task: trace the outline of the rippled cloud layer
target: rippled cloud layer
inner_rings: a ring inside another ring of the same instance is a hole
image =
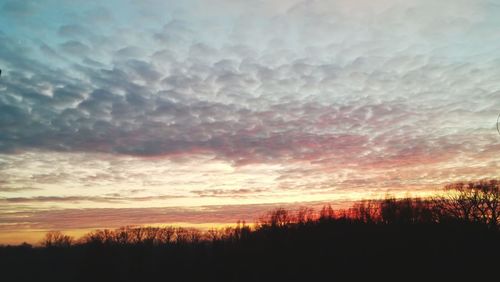
[[[210,0],[206,1],[70,1],[47,0],[43,1],[0,1],[0,140],[0,200],[3,212],[63,209],[75,205],[81,208],[182,206],[250,204],[360,198],[387,193],[419,193],[456,180],[497,176],[500,169],[500,139],[495,129],[496,118],[500,109],[500,2],[487,0],[471,1],[401,1],[397,0],[279,1]]]

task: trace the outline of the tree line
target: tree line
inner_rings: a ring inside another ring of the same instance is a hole
[[[496,180],[482,180],[475,182],[460,182],[444,186],[447,194],[424,199],[420,198],[387,198],[383,200],[363,200],[356,203],[350,208],[335,210],[329,205],[325,205],[318,212],[309,207],[301,207],[297,210],[291,211],[281,208],[277,208],[258,218],[253,227],[249,226],[243,221],[238,221],[235,227],[215,228],[203,231],[194,228],[172,227],[136,227],[128,226],[113,230],[107,229],[92,231],[77,240],[56,230],[47,233],[40,244],[45,247],[69,247],[74,244],[101,245],[125,245],[142,244],[146,245],[185,244],[205,242],[228,241],[239,240],[252,233],[270,229],[288,229],[306,225],[337,221],[354,223],[375,224],[449,224],[453,223],[481,225],[493,230],[498,230],[500,217],[500,182]]]
[[[427,198],[392,198],[360,201],[345,209],[334,209],[328,204],[317,210],[307,207],[290,210],[278,208],[264,214],[251,224],[241,221],[232,227],[214,228],[203,231],[191,228],[173,227],[149,227],[133,226],[92,231],[77,239],[57,231],[47,233],[40,248],[26,245],[0,247],[0,276],[3,281],[262,281],[304,281],[341,280],[359,280],[363,278],[405,280],[409,277],[424,280],[442,279],[446,281],[468,277],[474,282],[489,277],[498,278],[498,255],[500,251],[499,204],[499,183],[496,179],[446,185],[443,195]]]

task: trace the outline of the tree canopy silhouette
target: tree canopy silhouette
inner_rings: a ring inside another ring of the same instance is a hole
[[[167,279],[173,281],[311,281],[348,274],[352,279],[367,274],[373,279],[411,273],[424,279],[437,278],[436,273],[447,279],[472,274],[478,280],[481,275],[496,275],[500,245],[500,234],[498,226],[499,182],[493,179],[473,182],[457,183],[446,186],[446,195],[430,198],[388,198],[381,200],[366,200],[355,203],[350,208],[334,210],[330,205],[325,205],[318,212],[309,207],[301,207],[296,210],[277,209],[270,211],[259,218],[253,227],[241,221],[232,227],[210,229],[205,231],[189,228],[128,226],[112,230],[106,229],[92,231],[78,240],[56,231],[47,233],[40,247],[23,245],[15,247],[0,247],[0,264],[3,268],[2,278],[6,281],[67,281],[69,276],[74,281],[139,281]]]

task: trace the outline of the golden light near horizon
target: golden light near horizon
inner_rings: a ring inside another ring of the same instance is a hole
[[[145,224],[225,225],[240,219],[250,220],[271,207],[329,203],[338,205],[362,199],[431,195],[448,183],[466,180],[497,178],[500,172],[500,137],[495,127],[500,109],[499,6],[489,1],[418,0],[260,1],[112,1],[87,3],[52,0],[48,1],[3,1],[0,8],[0,243],[31,241],[47,230],[60,230],[75,234],[83,230]]]

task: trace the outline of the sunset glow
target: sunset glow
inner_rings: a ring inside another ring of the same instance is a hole
[[[281,0],[255,1],[242,0],[42,1],[0,0],[0,229],[0,243],[36,242],[47,230],[59,230],[77,236],[96,228],[115,228],[127,225],[179,225],[205,228],[232,224],[241,219],[251,222],[272,207],[318,206],[324,202],[341,207],[354,200],[401,196],[427,196],[451,182],[499,177],[500,169],[500,137],[495,127],[500,109],[500,3],[488,0],[389,0],[373,1],[363,0],[315,1]]]

